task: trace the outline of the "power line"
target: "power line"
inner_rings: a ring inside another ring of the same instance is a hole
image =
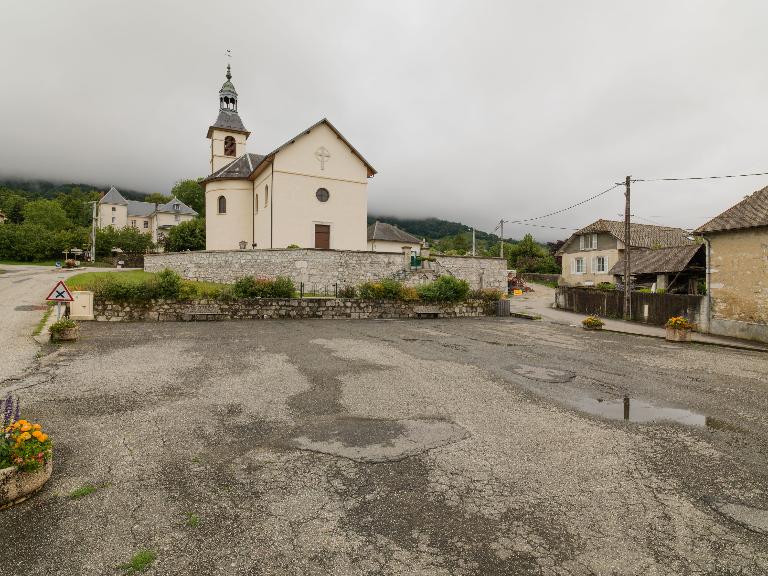
[[[667,181],[677,181],[696,180],[719,179],[759,176],[768,176],[768,172],[763,172],[761,173],[749,173],[725,175],[707,176],[685,177],[648,178],[644,179],[632,179],[632,182],[644,182]]]
[[[541,216],[512,221],[504,221],[505,223],[518,224],[546,218],[567,211],[591,201],[608,193],[620,186],[625,184],[623,183],[618,183],[601,192],[569,206],[565,208],[548,213]]]

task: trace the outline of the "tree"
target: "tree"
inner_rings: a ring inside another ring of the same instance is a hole
[[[507,253],[508,263],[510,268],[525,272],[554,273],[559,273],[560,271],[552,255],[542,246],[535,241],[531,234],[526,234],[521,241],[511,246]]]
[[[16,224],[21,224],[24,220],[23,209],[27,202],[25,198],[16,194],[11,193],[4,198],[2,206],[7,218],[9,222]]]
[[[86,192],[78,187],[73,187],[70,191],[59,193],[55,200],[60,204],[65,211],[70,221],[77,226],[90,226],[92,218],[92,208],[88,203],[99,199],[98,193],[94,192]]]
[[[140,232],[139,229],[129,226],[119,229],[110,226],[97,230],[96,244],[97,250],[97,257],[102,258],[112,256],[112,248],[118,248],[127,253],[145,253],[153,247],[154,245],[150,234]]]
[[[197,218],[192,220],[180,223],[169,231],[165,244],[165,249],[170,252],[177,252],[189,250],[204,250],[206,242],[205,229],[205,220],[201,218]]]
[[[57,202],[50,200],[41,199],[30,202],[23,207],[24,223],[42,226],[49,230],[55,231],[66,229],[72,225],[63,207]]]
[[[146,195],[144,199],[145,202],[160,204],[165,204],[169,202],[171,198],[160,193],[155,192],[150,194]]]
[[[203,186],[200,183],[200,179],[189,179],[185,180],[179,180],[172,189],[172,195],[173,195],[197,212],[201,217],[205,217],[205,194]]]

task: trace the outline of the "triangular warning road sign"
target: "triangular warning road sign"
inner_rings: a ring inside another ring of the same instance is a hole
[[[53,289],[50,293],[46,299],[47,301],[62,302],[72,302],[74,299],[71,294],[69,290],[66,286],[62,280],[60,280]]]

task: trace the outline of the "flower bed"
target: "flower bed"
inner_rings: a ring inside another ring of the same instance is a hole
[[[589,330],[600,330],[604,327],[604,323],[598,316],[591,315],[582,320],[582,325],[584,329]]]
[[[695,328],[694,324],[688,321],[685,317],[677,316],[669,319],[665,324],[666,330],[666,340],[677,342],[685,342],[690,340],[691,331]]]
[[[41,488],[50,477],[52,470],[52,446],[50,438],[42,429],[41,425],[20,418],[20,403],[9,395],[5,400],[0,402],[2,406],[2,436],[0,436],[0,509],[7,507],[24,500]]]

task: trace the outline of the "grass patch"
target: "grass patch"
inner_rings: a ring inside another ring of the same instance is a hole
[[[157,557],[157,555],[154,551],[148,550],[142,550],[133,556],[129,562],[119,565],[118,568],[129,574],[131,573],[142,572],[151,566]]]
[[[75,274],[66,280],[67,286],[72,290],[92,290],[99,281],[109,278],[119,276],[120,282],[139,282],[153,278],[156,274],[145,272],[142,270],[132,270],[121,272],[84,272]]]
[[[187,516],[186,524],[188,527],[195,528],[199,526],[201,520],[199,515],[194,513],[188,513]]]
[[[44,327],[53,311],[53,306],[50,302],[46,310],[33,331],[32,335],[37,336],[41,333]]]
[[[533,280],[528,280],[526,281],[530,284],[536,284],[546,286],[554,289],[558,288],[558,283],[555,281]]]
[[[77,499],[82,498],[91,494],[97,491],[97,487],[92,485],[86,485],[72,491],[68,496],[68,498],[73,499]]]

